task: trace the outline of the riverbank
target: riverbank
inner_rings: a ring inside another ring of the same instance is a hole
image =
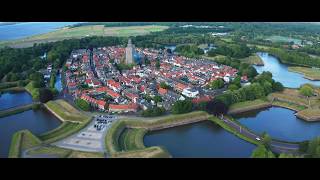
[[[299,73],[304,75],[304,78],[314,81],[320,80],[320,70],[318,69],[311,68],[305,67],[294,66],[292,67],[288,67],[288,71]]]
[[[106,136],[106,148],[111,155],[111,157],[168,157],[172,157],[163,148],[159,147],[153,147],[145,148],[143,141],[143,137],[146,132],[150,131],[163,129],[178,126],[207,120],[211,116],[207,113],[202,111],[195,111],[197,112],[186,113],[188,114],[172,115],[168,116],[151,120],[135,120],[123,119],[116,122],[110,127]],[[119,144],[120,137],[123,145]]]
[[[272,105],[269,101],[261,99],[257,99],[252,101],[247,101],[236,103],[230,106],[228,113],[229,114],[231,115],[245,112],[255,110],[265,108],[273,106]]]

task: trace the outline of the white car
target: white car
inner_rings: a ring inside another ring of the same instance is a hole
[[[256,140],[260,141],[261,139],[258,137],[256,137]]]

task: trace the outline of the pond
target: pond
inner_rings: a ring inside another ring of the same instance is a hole
[[[3,94],[0,95],[0,110],[3,110],[14,107],[31,103],[32,102],[32,98],[30,94],[25,91],[21,92],[7,92]]]
[[[58,119],[45,110],[40,110],[35,111],[31,110],[30,110],[17,114],[1,118],[0,119],[0,157],[4,158],[9,156],[8,155],[12,137],[14,133],[20,130],[28,129],[29,130],[36,135],[39,135],[43,133],[53,129],[59,126],[61,123]]]
[[[268,71],[272,73],[273,77],[274,80],[277,81],[281,82],[285,87],[293,88],[297,88],[306,83],[308,83],[316,85],[320,85],[320,81],[315,81],[309,80],[303,77],[303,75],[298,73],[288,71],[288,66],[284,64],[280,63],[280,61],[275,57],[266,53],[259,52],[258,55],[263,60],[264,64],[264,66],[254,66],[256,69],[258,73],[262,73],[264,71]]]
[[[256,146],[243,140],[228,132],[219,126],[209,121],[208,121],[198,123],[181,126],[147,133],[144,138],[144,142],[146,146],[162,146],[166,148],[172,156],[177,158],[184,157],[197,157],[202,158],[206,157],[229,158],[243,158],[250,157],[252,152]]]
[[[307,122],[303,120],[296,117],[294,111],[287,109],[279,107],[273,107],[249,112],[239,114],[234,116],[241,124],[247,127],[254,132],[259,133],[267,132],[272,138],[280,140],[296,142],[313,139],[315,137],[320,136],[320,122]]]

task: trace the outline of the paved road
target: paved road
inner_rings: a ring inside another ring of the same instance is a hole
[[[101,152],[106,153],[105,144],[105,136],[111,124],[110,124],[100,131],[93,127],[96,122],[96,116],[93,121],[87,126],[83,129],[77,133],[57,142],[53,143],[53,145],[60,147],[82,151],[93,152]],[[113,118],[109,118],[113,121],[114,121],[119,117],[115,116],[110,116]]]
[[[291,153],[295,154],[298,153],[299,147],[299,145],[297,144],[291,143],[287,143],[281,142],[274,140],[272,140],[270,145],[272,150],[277,153]],[[232,121],[225,117],[224,117],[220,119],[225,122],[225,123],[231,127],[236,130],[243,135],[253,140],[256,140],[256,138],[260,138],[262,140],[263,138],[258,135],[255,134],[250,132],[242,127],[238,124]]]

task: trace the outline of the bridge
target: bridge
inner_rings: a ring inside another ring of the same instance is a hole
[[[285,153],[298,154],[299,152],[299,144],[297,143],[281,142],[283,141],[275,140],[273,139],[270,144],[270,147],[272,151],[279,154],[281,153]],[[260,136],[251,132],[245,128],[226,117],[220,117],[219,119],[225,123],[227,125],[246,137],[247,137],[255,141],[257,141],[257,139],[263,140],[264,139]]]

